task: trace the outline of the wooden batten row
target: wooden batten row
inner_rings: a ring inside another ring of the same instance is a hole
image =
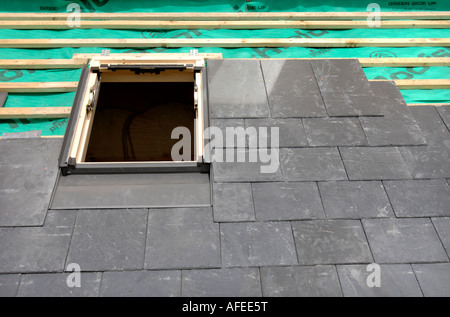
[[[405,80],[394,80],[394,81],[399,89],[407,90],[414,89],[450,89],[450,79],[417,79],[415,80],[411,79],[407,79]],[[384,81],[382,80],[369,80],[372,81]]]
[[[88,59],[84,59],[78,58],[80,59],[0,59],[0,69],[71,69],[82,68],[88,63]]]
[[[99,54],[74,54],[74,59],[0,59],[0,69],[75,69],[84,67],[89,61],[89,59],[95,56],[99,56]],[[421,58],[358,58],[359,61],[362,67],[437,67],[450,66],[450,58],[444,58],[425,57]],[[129,56],[146,58],[146,55],[150,58],[177,58],[181,59],[189,56],[189,54],[177,54],[169,53],[167,54],[128,54]],[[199,54],[200,57],[210,59],[222,58],[222,54],[210,53],[212,54]],[[289,58],[287,59],[302,60],[320,59],[321,58]],[[115,54],[111,54],[110,57],[114,58],[119,55]],[[341,59],[339,58],[330,58],[333,59]]]
[[[0,92],[17,93],[52,93],[71,92],[76,91],[78,82],[9,82],[5,83],[0,83]]]
[[[98,20],[102,21],[109,20],[129,20],[134,21],[138,20],[153,21],[167,20],[176,21],[253,21],[280,20],[297,21],[320,20],[365,20],[373,13],[365,12],[273,12],[255,13],[247,12],[235,13],[231,12],[227,13],[218,13],[214,12],[208,13],[194,12],[172,13],[152,13],[134,12],[132,13],[81,13],[81,20]],[[413,12],[380,12],[380,16],[381,20],[446,20],[450,19],[450,12],[446,11],[417,11]],[[51,21],[66,20],[71,17],[69,13],[0,13],[0,21],[35,20],[46,20]]]
[[[0,21],[0,29],[42,29],[57,30],[78,28],[83,29],[332,29],[366,29],[374,27],[365,21],[129,21],[125,20],[109,21],[81,21],[76,25],[71,22],[61,20],[55,21],[37,20],[39,21]],[[380,25],[376,28],[387,29],[413,29],[417,28],[432,29],[441,29],[450,27],[450,20],[400,20],[398,21],[380,21]]]
[[[21,107],[15,108],[0,108],[0,119],[47,119],[53,119],[66,118],[70,116],[71,107]]]

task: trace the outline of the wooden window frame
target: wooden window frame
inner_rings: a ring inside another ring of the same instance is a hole
[[[209,165],[204,158],[204,138],[203,133],[208,126],[208,108],[205,59],[198,57],[170,58],[149,58],[145,57],[135,58],[124,55],[123,59],[119,56],[111,57],[93,57],[88,68],[84,69],[80,80],[68,124],[59,163],[63,175],[75,174],[118,173],[165,172],[179,172],[190,171],[209,172]],[[102,82],[190,82],[194,83],[194,106],[196,110],[196,115],[194,129],[194,161],[103,162],[85,162],[85,159],[94,120],[98,98]],[[130,70],[144,73],[131,79]]]

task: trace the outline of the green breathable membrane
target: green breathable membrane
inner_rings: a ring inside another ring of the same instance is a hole
[[[78,3],[82,12],[238,12],[242,11],[257,12],[286,12],[290,11],[307,12],[364,12],[372,1],[350,0],[333,0],[321,1],[320,5],[312,1],[288,1],[284,0],[272,1],[218,1],[202,0],[180,1],[147,1],[81,0],[75,1],[57,0],[49,1],[21,0],[0,3],[0,12],[67,12],[67,6],[72,3]],[[34,38],[158,38],[288,38],[292,37],[305,38],[450,38],[450,29],[373,29],[328,30],[273,29],[265,30],[133,30],[81,29],[57,30],[0,30],[0,39]],[[450,57],[450,49],[443,47],[380,48],[372,47],[350,48],[293,48],[198,48],[199,53],[222,53],[224,58],[326,58],[411,57]],[[369,79],[419,79],[450,78],[450,67],[416,67],[412,68],[372,67],[364,69]],[[0,82],[78,81],[81,70],[0,70]],[[103,48],[92,48],[24,49],[0,49],[0,59],[14,58],[19,59],[69,59],[76,53],[101,53]],[[72,105],[75,93],[39,94],[10,94],[4,107],[68,107]],[[21,132],[33,130],[41,130],[43,135],[63,135],[67,120],[31,120],[0,120],[0,135],[5,132]],[[382,11],[420,11],[427,10],[445,11],[450,10],[450,1],[384,1],[376,1]],[[450,90],[401,90],[402,94],[408,103],[446,103],[450,101]],[[168,49],[156,48],[152,49],[111,49],[111,53],[145,52],[150,53],[189,53],[191,48]]]

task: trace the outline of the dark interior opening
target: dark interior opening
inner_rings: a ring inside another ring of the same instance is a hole
[[[176,139],[172,140],[171,135],[174,128],[179,127],[187,127],[191,133],[191,150],[192,162],[194,158],[194,121],[195,117],[194,100],[194,82],[183,83],[171,82],[169,83],[102,83],[99,94],[98,101],[85,161],[90,162],[119,162],[142,161],[172,161],[171,154],[173,145],[181,140]]]

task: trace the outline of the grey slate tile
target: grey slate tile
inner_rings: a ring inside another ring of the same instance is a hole
[[[360,93],[354,92],[339,91],[331,92],[322,92],[322,96],[329,116],[334,117],[368,116],[383,116],[384,114],[381,108],[379,99],[372,91],[371,93],[368,87],[362,87]]]
[[[410,117],[400,116],[388,116],[384,117],[365,117],[360,119],[362,125],[370,146],[381,146],[404,145],[425,145],[426,141],[416,121]]]
[[[413,146],[409,147],[401,147],[400,151],[411,174],[414,179],[450,178],[450,148],[443,146],[438,147],[434,146]]]
[[[281,266],[296,265],[297,261],[291,226],[289,222],[261,222],[257,223],[221,223],[221,230],[222,262],[224,267],[244,267],[267,266],[273,266],[277,265]]]
[[[441,117],[435,107],[425,106],[419,106],[417,107],[411,107],[411,111],[428,143],[429,146],[434,146],[441,147],[444,145],[448,148],[450,148],[450,133],[447,128]]]
[[[450,189],[447,183],[444,179],[440,179],[436,180],[420,180],[398,181],[388,181],[384,183],[388,195],[392,204],[397,217],[419,217],[442,216],[450,216]]]
[[[450,105],[447,105],[439,107],[436,108],[442,119],[445,123],[449,131],[450,131]]]
[[[80,287],[69,287],[66,280],[70,277],[69,273],[45,274],[33,274],[23,275],[17,296],[20,297],[98,297],[100,289],[101,277],[102,273],[99,272],[95,273],[80,273]]]
[[[317,92],[312,93],[301,96],[301,98],[291,101],[289,95],[277,98],[273,96],[268,96],[271,101],[271,114],[272,118],[293,118],[326,117],[328,116],[323,99],[320,93],[317,88]]]
[[[358,263],[368,263],[372,261],[372,256],[360,222],[355,220],[314,220],[312,221],[298,221],[292,223],[299,262],[302,265]]]
[[[147,239],[145,257],[145,269],[169,269],[192,268],[216,268],[221,266],[220,257],[220,247],[219,224],[213,223],[211,208],[181,208],[177,209],[150,210],[149,214]]]
[[[263,288],[263,295],[267,297],[342,297],[342,292],[336,270],[334,266],[293,266],[291,267],[267,267],[261,268],[261,276]]]
[[[50,210],[47,214],[47,216],[44,223],[44,227],[70,228],[73,228],[75,223],[78,211],[76,210]]]
[[[327,218],[361,219],[366,218],[391,217],[394,215],[391,205],[381,182],[377,181],[343,181],[341,182],[319,182],[319,188]]]
[[[118,209],[116,210],[83,210],[79,211],[68,255],[67,263],[76,263],[80,265],[82,271],[117,270],[134,269],[138,269],[142,268],[144,257],[147,210],[141,209]]]
[[[52,219],[48,224],[42,227],[0,228],[0,273],[23,273],[46,272],[63,272],[67,253],[68,251],[75,219],[74,215],[66,215],[62,213],[50,212],[48,217]]]
[[[224,141],[225,139],[225,144],[223,144],[223,148],[230,147],[239,147],[244,148],[248,147],[248,137],[245,137],[245,144],[243,145],[237,142],[236,138],[227,137],[227,128],[234,128],[230,131],[235,131],[236,128],[240,128],[245,129],[244,119],[211,119],[210,126],[211,127],[219,128],[221,131]],[[232,132],[228,132],[228,136]]]
[[[3,140],[8,139],[12,139],[31,138],[40,138],[41,136],[41,130],[33,130],[35,131],[30,131],[14,133],[15,132],[9,133],[3,133],[2,138]]]
[[[363,223],[376,263],[411,263],[438,262],[449,261],[445,252],[433,226],[430,219],[424,218],[416,218],[412,219],[364,219]]]
[[[4,107],[5,104],[8,97],[8,92],[0,92],[0,107]]]
[[[280,148],[291,147],[301,147],[308,146],[308,144],[301,119],[245,119],[245,124],[246,128],[252,127],[255,128],[258,133],[249,138],[249,148],[270,148],[275,140],[272,141],[272,136],[275,135],[273,129],[278,127],[278,145]],[[265,135],[261,132],[260,128],[266,128],[267,134]]]
[[[252,195],[251,183],[215,183],[213,186],[213,202],[214,220],[217,222],[226,222],[249,221],[255,220],[255,214]]]
[[[0,275],[0,297],[4,298],[7,297],[15,297],[17,293],[19,286],[21,278],[21,274],[7,274],[3,275]]]
[[[311,62],[327,111],[330,116],[342,116],[379,115],[383,114],[380,107],[379,100],[374,93],[358,60],[354,59],[346,60],[313,60]]]
[[[253,182],[276,181],[281,181],[283,180],[281,172],[280,159],[280,150],[276,149],[251,149],[247,150],[241,149],[232,150],[231,153],[232,161],[228,160],[226,151],[223,151],[221,155],[218,154],[218,150],[216,149],[213,155],[219,158],[219,162],[215,161],[212,165],[213,175],[214,182]],[[242,161],[240,158],[242,155]]]
[[[249,118],[270,117],[270,113],[264,81],[259,61],[251,60],[208,60],[208,71],[209,103],[211,118]]]
[[[313,182],[303,182],[299,183],[258,183],[252,184],[253,196],[255,207],[256,217],[258,221],[279,220],[288,220],[317,219],[324,218],[324,213],[317,184]]]
[[[450,218],[448,217],[440,217],[438,218],[432,218],[432,221],[434,225],[442,243],[448,255],[450,256]]]
[[[347,180],[347,176],[338,150],[335,148],[302,148],[298,149],[280,149],[280,158],[281,166],[284,178],[289,181],[309,181],[342,180]]]
[[[40,226],[43,224],[54,185],[56,180],[57,170],[57,162],[62,140],[54,139],[9,139],[11,140],[0,140],[0,153],[2,153],[0,160],[0,226]]]
[[[379,180],[402,179],[411,179],[411,175],[399,150],[397,147],[370,148],[355,147],[351,148],[340,148],[340,150],[347,173],[350,180]]]
[[[404,116],[411,117],[411,112],[404,99],[400,91],[394,81],[380,81],[378,82],[370,82],[370,85],[375,95],[371,96],[378,101],[376,101],[382,112],[385,116]]]
[[[413,271],[411,265],[407,264],[400,264],[398,265],[380,265],[380,287],[369,287],[367,282],[371,277],[373,270],[366,265],[341,265],[337,266],[339,277],[345,297],[423,297],[422,293]]]
[[[445,263],[443,264],[413,264],[413,268],[425,297],[450,297],[450,263]]]
[[[168,271],[137,271],[115,272],[104,272],[103,275],[100,296],[104,297],[179,297],[181,294],[181,271],[173,270]]]
[[[233,268],[229,269],[219,269],[197,270],[183,270],[182,289],[182,296],[189,297],[261,297],[261,285],[259,271],[257,268]]]
[[[336,81],[334,82],[342,81],[341,85],[349,85],[353,86],[359,83],[367,83],[367,78],[358,60],[359,59],[324,59],[322,60],[311,60],[311,64],[315,75],[317,79],[319,86],[323,91],[327,91],[326,86],[325,88],[326,81]]]
[[[279,60],[262,60],[261,64],[263,71],[271,112],[273,118],[302,117],[321,117],[328,116],[309,61]]]
[[[368,144],[360,123],[357,118],[313,118],[309,119],[303,119],[304,124],[308,140],[309,146],[353,146],[368,145]]]

